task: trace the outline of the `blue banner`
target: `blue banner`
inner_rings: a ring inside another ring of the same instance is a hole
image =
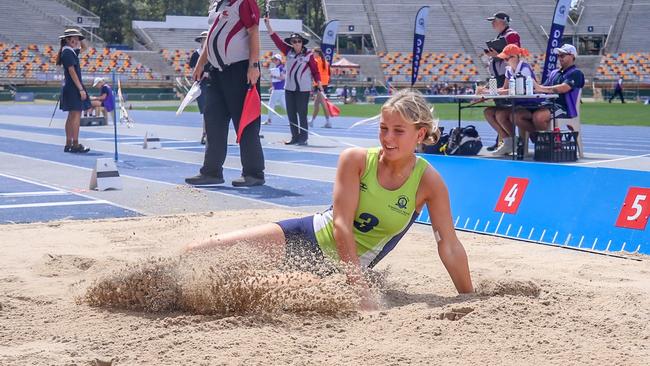
[[[413,86],[417,80],[420,65],[421,57],[423,51],[426,29],[426,17],[428,16],[429,6],[424,6],[419,9],[415,18],[414,35],[413,51],[412,56],[412,61],[411,86]]]
[[[321,49],[327,62],[331,65],[333,61],[335,50],[339,20],[331,20],[325,25],[321,45]]]
[[[561,46],[563,34],[570,9],[571,4],[571,0],[558,0],[554,13],[551,29],[550,29],[542,77],[542,83],[544,83],[551,71],[552,71],[556,68],[557,60],[557,55],[553,54],[553,49]]]

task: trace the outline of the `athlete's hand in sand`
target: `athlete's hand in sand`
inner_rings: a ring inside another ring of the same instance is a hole
[[[375,311],[379,308],[377,303],[372,293],[367,284],[364,283],[362,288],[360,292],[361,299],[360,304],[360,310],[365,311]]]

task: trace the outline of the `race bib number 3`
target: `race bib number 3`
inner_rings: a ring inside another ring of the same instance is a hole
[[[616,227],[641,230],[645,230],[650,214],[650,188],[631,187],[628,191],[616,223]]]
[[[525,193],[529,180],[525,178],[520,178],[508,177],[495,207],[495,211],[511,214],[515,214],[516,213]]]

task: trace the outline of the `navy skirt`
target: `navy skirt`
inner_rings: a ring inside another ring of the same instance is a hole
[[[79,91],[76,87],[72,86],[65,85],[61,90],[60,103],[60,109],[63,111],[81,111],[89,109],[92,106],[88,96],[83,102]]]

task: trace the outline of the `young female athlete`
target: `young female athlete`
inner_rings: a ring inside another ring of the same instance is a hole
[[[86,90],[83,84],[82,79],[78,55],[82,47],[81,41],[85,38],[77,29],[67,29],[60,37],[60,49],[57,57],[56,64],[63,66],[65,78],[65,82],[61,91],[60,102],[60,109],[68,112],[65,126],[66,138],[66,144],[63,152],[80,153],[85,153],[90,150],[79,143],[78,139],[79,137],[80,121],[82,111],[91,108],[90,101]]]
[[[333,206],[326,211],[302,218],[285,220],[221,235],[201,243],[190,244],[186,249],[190,251],[230,245],[243,241],[257,244],[266,249],[283,248],[287,255],[306,253],[317,258],[327,258],[344,262],[349,282],[366,286],[361,274],[364,268],[372,268],[396,246],[426,204],[429,209],[434,237],[437,241],[439,255],[459,293],[465,293],[473,291],[466,252],[458,239],[453,225],[447,188],[441,176],[423,159],[416,156],[414,151],[418,143],[435,143],[440,134],[427,103],[419,93],[414,91],[401,91],[394,95],[382,106],[379,136],[381,145],[376,148],[353,148],[345,150],[340,157],[333,192]]]

